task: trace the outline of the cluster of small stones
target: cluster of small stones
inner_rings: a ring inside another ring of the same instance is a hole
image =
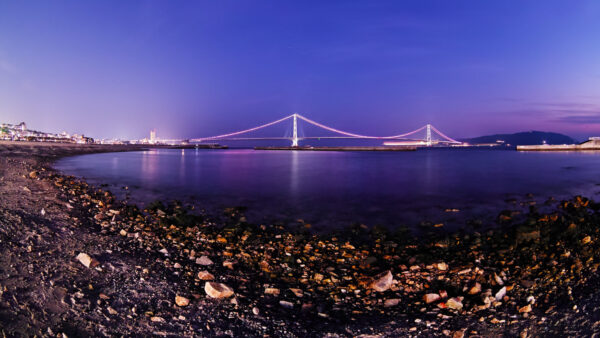
[[[120,235],[135,247],[142,248],[156,257],[157,262],[172,270],[174,277],[181,281],[181,290],[174,302],[181,307],[186,307],[201,299],[232,303],[246,315],[263,316],[283,313],[313,317],[319,320],[344,322],[372,316],[390,318],[414,314],[427,315],[433,321],[422,324],[434,325],[433,320],[460,316],[475,316],[479,321],[493,324],[510,323],[526,317],[543,323],[556,307],[568,306],[573,301],[572,290],[584,287],[590,277],[595,276],[600,263],[599,228],[599,205],[580,197],[560,203],[553,213],[541,214],[532,209],[525,221],[480,233],[446,235],[432,240],[409,238],[382,230],[359,226],[347,231],[329,234],[314,234],[305,223],[301,230],[291,230],[282,226],[248,224],[240,209],[226,209],[227,223],[218,225],[176,203],[167,206],[157,203],[143,210],[116,200],[112,193],[91,187],[85,182],[57,175],[45,177],[69,195],[68,205],[82,205],[89,211],[73,218],[98,225],[103,233]],[[76,258],[88,267],[98,261],[84,253]],[[510,223],[510,216],[502,215],[504,223]]]

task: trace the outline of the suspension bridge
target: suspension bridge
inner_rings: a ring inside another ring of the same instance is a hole
[[[393,141],[403,141],[426,146],[431,146],[440,144],[445,145],[459,144],[463,143],[449,137],[437,129],[432,124],[427,124],[415,130],[402,134],[387,136],[375,136],[363,135],[349,132],[330,127],[312,120],[299,114],[295,113],[283,118],[251,128],[230,133],[201,138],[191,139],[188,142],[195,143],[199,143],[224,140],[235,141],[266,140],[290,140],[292,147],[299,147],[299,140],[312,139],[357,139],[370,140]],[[293,122],[291,135],[278,137],[252,136],[252,133],[274,125],[280,124],[290,120]],[[320,129],[333,133],[333,135],[313,136],[299,135],[298,130],[298,123],[300,120]]]

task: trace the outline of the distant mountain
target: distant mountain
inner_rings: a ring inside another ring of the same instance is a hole
[[[548,144],[574,144],[579,142],[568,136],[558,133],[534,131],[527,132],[522,132],[511,134],[500,134],[483,136],[467,139],[462,139],[462,141],[472,144],[482,144],[495,143],[498,141],[504,141],[504,144],[509,144],[513,146],[520,145],[534,145],[541,144],[545,142]]]

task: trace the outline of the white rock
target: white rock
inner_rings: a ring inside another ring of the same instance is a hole
[[[498,301],[502,300],[502,299],[506,294],[506,287],[502,287],[495,295],[496,300]]]
[[[375,280],[371,283],[371,288],[379,292],[383,292],[387,290],[391,287],[393,280],[393,276],[390,270],[381,274],[375,277]]]
[[[205,291],[208,296],[214,298],[226,298],[230,297],[234,294],[233,289],[226,285],[221,283],[211,282],[206,282],[205,285]]]
[[[99,263],[97,260],[96,260],[92,258],[87,254],[82,252],[76,256],[76,259],[81,263],[88,268],[92,268],[100,264]]]

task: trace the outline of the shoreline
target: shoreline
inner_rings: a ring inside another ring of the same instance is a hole
[[[359,227],[351,231],[317,235],[268,225],[262,227],[246,223],[241,210],[227,209],[228,223],[217,225],[178,206],[155,206],[144,211],[116,200],[113,195],[73,178],[67,178],[50,169],[51,162],[61,157],[116,149],[72,145],[51,148],[40,144],[13,145],[0,144],[3,200],[0,205],[0,253],[8,259],[0,264],[0,332],[9,335],[40,335],[95,336],[128,334],[223,335],[322,336],[328,333],[344,336],[365,334],[400,335],[450,335],[589,334],[600,329],[591,318],[600,318],[600,295],[591,289],[598,285],[598,265],[600,261],[598,204],[579,198],[563,204],[551,214],[530,215],[523,224],[511,224],[510,216],[504,215],[505,228],[483,233],[455,234],[418,244],[399,234]],[[234,295],[223,299],[210,299],[205,290],[207,276],[232,288]],[[76,259],[82,252],[90,257],[91,269]]]

